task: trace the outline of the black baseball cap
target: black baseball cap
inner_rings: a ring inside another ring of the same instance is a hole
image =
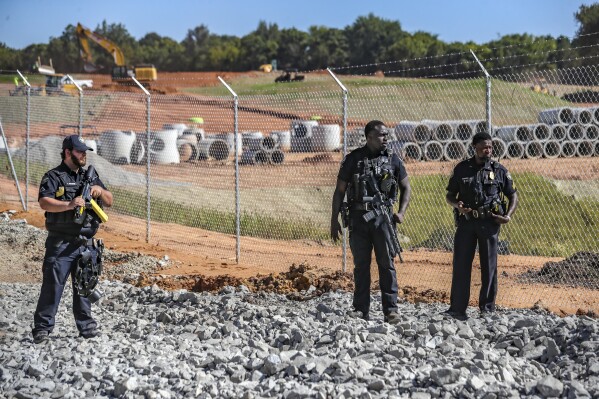
[[[80,151],[85,151],[89,150],[93,151],[93,148],[87,146],[84,142],[82,138],[77,135],[72,135],[68,136],[63,140],[62,149],[74,149]]]

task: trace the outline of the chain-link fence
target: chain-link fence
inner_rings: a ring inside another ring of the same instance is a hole
[[[445,187],[455,164],[473,153],[469,143],[475,132],[492,130],[495,157],[511,171],[521,203],[512,222],[501,228],[498,303],[526,307],[542,298],[548,306],[599,310],[599,92],[596,86],[596,65],[513,73],[509,68],[486,71],[476,73],[409,78],[340,74],[345,71],[313,71],[288,83],[274,83],[275,76],[264,73],[232,78],[199,77],[169,75],[173,78],[148,92],[138,85],[97,87],[71,92],[44,93],[42,76],[29,75],[32,88],[0,87],[0,116],[25,204],[36,200],[38,182],[46,169],[60,164],[60,147],[64,134],[79,134],[96,152],[88,155],[88,163],[93,164],[115,196],[110,227],[134,237],[195,255],[234,260],[251,268],[266,265],[273,270],[286,270],[291,263],[305,262],[323,269],[352,271],[352,257],[344,244],[334,245],[329,238],[331,199],[343,154],[364,144],[363,126],[371,119],[381,119],[390,130],[390,146],[405,161],[413,192],[405,223],[399,226],[405,262],[397,267],[400,285],[446,293],[450,286],[454,227],[451,209],[445,202]],[[0,159],[8,166],[6,150]],[[10,176],[10,166],[1,171]]]

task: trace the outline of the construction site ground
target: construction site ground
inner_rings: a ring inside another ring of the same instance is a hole
[[[160,271],[159,281],[148,276],[141,284],[157,282],[169,289],[217,289],[219,285],[244,283],[258,289],[280,288],[279,291],[298,292],[310,285],[353,290],[351,257],[348,257],[348,273],[341,274],[342,248],[327,241],[296,240],[280,241],[242,236],[241,259],[236,263],[236,236],[173,224],[151,222],[151,241],[146,244],[146,220],[110,212],[110,221],[102,227],[98,235],[104,239],[108,248],[118,251],[146,254],[162,258],[166,255],[172,260],[170,268]],[[548,262],[562,259],[502,254],[499,258],[499,305],[507,307],[545,307],[558,314],[588,313],[598,308],[599,290],[553,284],[532,283],[521,277],[538,271]],[[162,73],[164,92],[173,94],[153,103],[152,116],[154,126],[158,129],[163,123],[184,122],[191,116],[204,116],[206,132],[233,131],[232,110],[221,104],[206,102],[193,102],[193,115],[186,105],[194,96],[180,92],[186,87],[197,87],[201,81],[207,86],[216,86],[218,73],[187,73],[171,77]],[[449,301],[452,253],[420,250],[404,252],[404,263],[396,264],[401,296],[414,302]],[[257,173],[242,169],[242,187],[266,187],[302,173],[302,168],[310,168],[311,178],[318,180],[317,185],[332,186],[336,175],[330,171],[338,167],[341,153],[322,154],[286,153],[286,163],[275,168],[264,167]],[[535,172],[555,180],[580,180],[580,170],[585,170],[585,178],[599,180],[599,158],[573,158],[546,161],[532,160],[507,160],[503,163],[513,172]],[[122,98],[107,104],[93,118],[98,131],[115,128],[115,120],[119,121],[119,129],[144,130],[145,104],[143,96],[135,97],[126,92]],[[200,173],[188,164],[153,166],[152,172],[158,179],[176,175],[178,181],[191,182],[203,187],[210,187],[221,175],[230,177],[233,168],[229,161],[210,165],[208,173]],[[29,187],[29,212],[22,212],[14,181],[0,175],[0,211],[11,209],[20,211],[14,218],[24,218],[32,225],[43,228],[44,216],[36,201],[37,187]],[[240,131],[289,129],[289,115],[280,117],[273,113],[239,110]],[[406,165],[410,175],[449,173],[452,165],[446,162],[419,162]],[[59,122],[36,122],[29,135],[33,139],[59,134]],[[5,130],[11,132],[10,140],[14,146],[23,146],[24,123],[4,123]],[[471,293],[471,305],[476,307],[480,282],[478,260],[475,260]],[[17,272],[10,274],[2,273],[3,279],[18,282],[31,282],[31,277]],[[97,88],[110,83],[109,77],[105,75],[92,77]],[[309,267],[324,260],[339,267],[331,269]],[[373,268],[372,288],[378,287],[377,273]],[[144,167],[132,165],[126,169],[144,173]],[[0,256],[0,267],[5,268],[10,266]],[[316,164],[327,168],[313,168]],[[263,276],[258,283],[255,276]],[[293,263],[296,267],[290,272]]]

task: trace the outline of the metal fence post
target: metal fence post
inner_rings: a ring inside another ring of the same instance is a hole
[[[27,80],[18,69],[17,72],[27,86],[27,100],[26,123],[26,146],[25,150],[26,156],[26,168],[25,175],[26,173],[25,184],[25,211],[28,211],[28,198],[29,176],[29,159],[30,137],[30,109],[31,89],[31,85]]]
[[[7,155],[11,168],[12,173],[15,180],[16,185],[19,196],[23,209],[24,211],[25,209],[25,204],[16,172],[14,166],[12,159],[11,153],[9,149],[8,142],[4,132],[2,124],[1,117],[0,118],[0,132],[2,136],[5,149],[6,149]]]
[[[146,171],[146,188],[147,202],[146,239],[146,243],[149,243],[150,237],[150,230],[151,208],[151,193],[150,184],[151,180],[150,169],[150,157],[149,150],[150,146],[151,110],[151,95],[145,87],[134,77],[132,77],[133,80],[146,96],[147,107],[146,108],[147,119],[146,136],[146,148],[147,153],[146,158],[147,158]]]
[[[348,91],[347,89],[331,70],[329,67],[327,70],[332,77],[342,90],[343,94],[342,113],[343,111],[343,156],[347,155],[347,109]],[[342,259],[342,271],[346,273],[347,267],[347,229],[343,229],[343,237],[342,250],[343,254]]]
[[[471,49],[470,51],[471,53],[480,67],[484,73],[486,77],[486,110],[487,132],[491,135],[493,135],[492,129],[491,108],[491,76],[484,67],[475,54]]]
[[[226,82],[218,75],[218,78],[222,84],[226,87],[233,97],[234,103],[234,136],[235,180],[235,196],[236,218],[236,263],[239,263],[240,259],[240,199],[239,176],[239,154],[238,143],[239,139],[238,124],[238,96]]]
[[[67,77],[67,81],[69,80],[74,84],[77,89],[79,93],[79,111],[78,134],[81,139],[82,136],[82,131],[83,113],[82,115],[83,107],[83,91],[81,87],[77,84],[71,76],[67,74],[66,77]]]

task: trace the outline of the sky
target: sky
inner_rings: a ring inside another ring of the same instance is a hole
[[[130,34],[138,40],[151,31],[178,41],[184,40],[188,30],[204,24],[211,33],[241,37],[253,31],[261,20],[270,23],[275,23],[281,28],[296,28],[303,31],[314,25],[342,28],[352,24],[358,16],[365,16],[371,13],[379,17],[400,22],[403,30],[411,33],[422,31],[438,35],[438,39],[448,42],[458,41],[463,42],[472,41],[481,44],[508,34],[521,33],[573,37],[578,27],[574,15],[582,4],[591,5],[598,1],[554,0],[303,0],[292,1],[272,0],[221,0],[217,1],[197,0],[101,0],[97,1],[79,0],[0,0],[0,41],[12,49],[22,49],[31,44],[47,43],[51,37],[59,37],[67,25],[79,22],[93,30],[103,21],[123,24]]]

